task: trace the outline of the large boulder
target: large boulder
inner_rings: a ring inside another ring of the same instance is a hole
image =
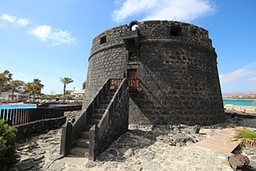
[[[193,143],[195,142],[192,137],[189,136],[183,133],[179,133],[175,134],[172,138],[172,140],[176,145],[177,146],[185,146],[187,142],[188,143]]]
[[[238,171],[243,169],[247,167],[247,166],[250,162],[249,158],[247,156],[240,154],[234,154],[236,155],[232,155],[228,157],[228,160],[230,165],[234,171]]]

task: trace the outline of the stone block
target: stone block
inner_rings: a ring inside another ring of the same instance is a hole
[[[242,170],[246,168],[249,165],[250,161],[248,157],[244,155],[240,154],[234,154],[236,155],[232,155],[228,157],[228,160],[231,167],[234,171]]]

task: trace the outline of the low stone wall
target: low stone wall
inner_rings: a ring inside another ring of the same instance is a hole
[[[109,122],[104,133],[99,133],[98,131],[98,134],[103,134],[101,137],[103,138],[96,137],[94,151],[95,157],[96,157],[104,151],[118,138],[122,135],[127,132],[128,128],[128,124],[129,104],[129,96],[128,91],[125,91],[119,102],[116,107],[113,114],[112,112],[109,117]]]
[[[23,141],[27,139],[25,138],[29,138],[32,135],[36,133],[44,133],[50,130],[58,128],[62,126],[66,121],[66,117],[64,115],[63,117],[47,119],[36,121],[28,123],[15,126],[16,127],[18,131],[17,136],[17,141]]]

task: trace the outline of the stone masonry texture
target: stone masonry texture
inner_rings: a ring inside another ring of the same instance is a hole
[[[135,21],[138,33],[135,41],[139,42],[139,46],[128,47],[124,40],[126,35],[132,32],[131,25],[124,25],[107,30],[94,38],[89,59],[89,65],[86,84],[86,93],[83,106],[84,109],[95,95],[99,89],[108,78],[125,78],[129,69],[137,69],[136,77],[139,79],[139,87],[140,91],[130,93],[129,117],[129,123],[138,124],[169,124],[208,125],[218,123],[224,121],[224,111],[217,67],[217,54],[212,46],[212,42],[208,35],[208,31],[202,28],[186,23],[174,21],[145,21],[139,22]],[[128,56],[129,52],[135,49],[138,54],[138,61],[129,61]]]

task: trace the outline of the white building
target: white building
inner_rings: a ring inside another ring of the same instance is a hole
[[[0,97],[0,101],[4,102],[12,100],[12,93],[10,92],[1,92]],[[29,95],[27,94],[23,94],[14,92],[13,96],[13,100],[18,101],[24,100],[28,99]]]
[[[70,94],[70,95],[74,96],[75,99],[79,99],[84,97],[85,89],[76,89],[74,86],[73,90],[69,90]]]

